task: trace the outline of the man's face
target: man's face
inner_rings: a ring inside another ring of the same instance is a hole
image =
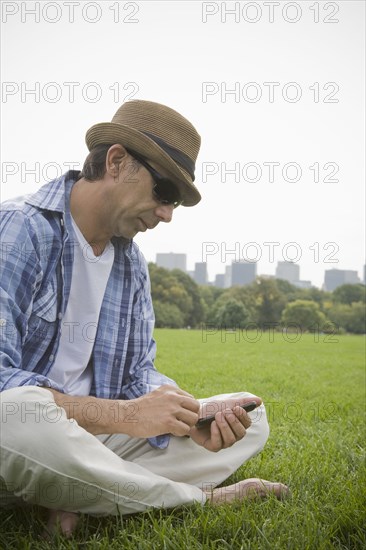
[[[138,164],[128,155],[118,167],[118,174],[108,183],[107,204],[108,219],[106,220],[109,230],[111,236],[121,236],[130,239],[134,237],[138,232],[144,232],[148,229],[156,227],[159,222],[163,222],[167,223],[171,221],[174,207],[171,205],[163,204],[157,201],[153,193],[154,182],[152,176],[146,168]],[[151,162],[151,166],[164,176],[163,170]]]

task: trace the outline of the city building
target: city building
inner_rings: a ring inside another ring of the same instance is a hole
[[[187,271],[186,267],[187,259],[187,255],[182,253],[169,253],[156,253],[156,262],[157,266],[165,268],[170,270],[175,269],[179,269],[185,272]]]
[[[285,280],[293,284],[300,281],[300,269],[299,265],[293,262],[279,261],[277,264],[275,275],[275,278]]]
[[[193,277],[195,282],[200,285],[207,285],[208,283],[207,263],[205,262],[199,262],[195,263],[194,275]]]
[[[334,269],[326,270],[325,273],[323,289],[327,291],[333,291],[338,287],[344,284],[357,284],[361,282],[358,276],[357,271],[349,270],[343,270],[332,268]]]
[[[206,262],[196,262],[193,271],[187,271],[187,254],[169,252],[171,253],[156,253],[156,262],[157,266],[170,270],[175,269],[179,269],[188,274],[198,285],[213,285],[219,288],[229,288],[233,286],[241,286],[250,284],[256,279],[257,273],[257,263],[243,260],[238,261],[234,261],[229,265],[225,265],[225,272],[215,276],[214,282],[208,282],[208,267]],[[299,288],[306,289],[314,287],[310,280],[300,280],[300,266],[294,262],[282,261],[278,261],[274,276],[264,274],[260,277],[269,278],[282,279]],[[357,271],[332,268],[325,271],[322,289],[328,291],[332,291],[344,284],[357,284],[361,283]],[[363,284],[366,284],[366,265],[363,265],[361,277]]]
[[[232,266],[230,265],[225,267],[224,282],[224,288],[228,288],[231,286],[232,274]]]
[[[225,288],[225,274],[217,274],[215,278],[214,286],[218,287],[219,288]]]
[[[255,262],[239,261],[241,262],[232,262],[231,269],[231,286],[240,285],[240,286],[249,284],[255,280],[257,272],[257,263]]]

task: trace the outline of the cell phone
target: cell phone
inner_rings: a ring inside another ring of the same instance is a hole
[[[215,415],[203,418],[202,418],[196,423],[195,427],[199,429],[209,426],[213,421],[215,419]],[[240,406],[247,412],[253,411],[257,406],[260,406],[254,401],[243,404],[245,405]]]

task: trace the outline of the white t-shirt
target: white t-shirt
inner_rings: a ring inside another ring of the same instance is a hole
[[[92,366],[89,362],[94,344],[101,306],[114,259],[114,246],[109,242],[100,256],[95,256],[91,247],[84,237],[74,220],[72,220],[74,233],[76,238],[74,248],[74,258],[70,294],[66,310],[61,323],[61,334],[59,346],[54,363],[48,376],[63,387],[65,393],[72,395],[89,395],[92,382]]]

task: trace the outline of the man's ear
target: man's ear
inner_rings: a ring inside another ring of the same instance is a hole
[[[113,177],[117,177],[119,173],[121,165],[125,160],[128,154],[126,150],[122,145],[118,144],[114,144],[108,149],[106,157],[106,171],[109,175]]]

